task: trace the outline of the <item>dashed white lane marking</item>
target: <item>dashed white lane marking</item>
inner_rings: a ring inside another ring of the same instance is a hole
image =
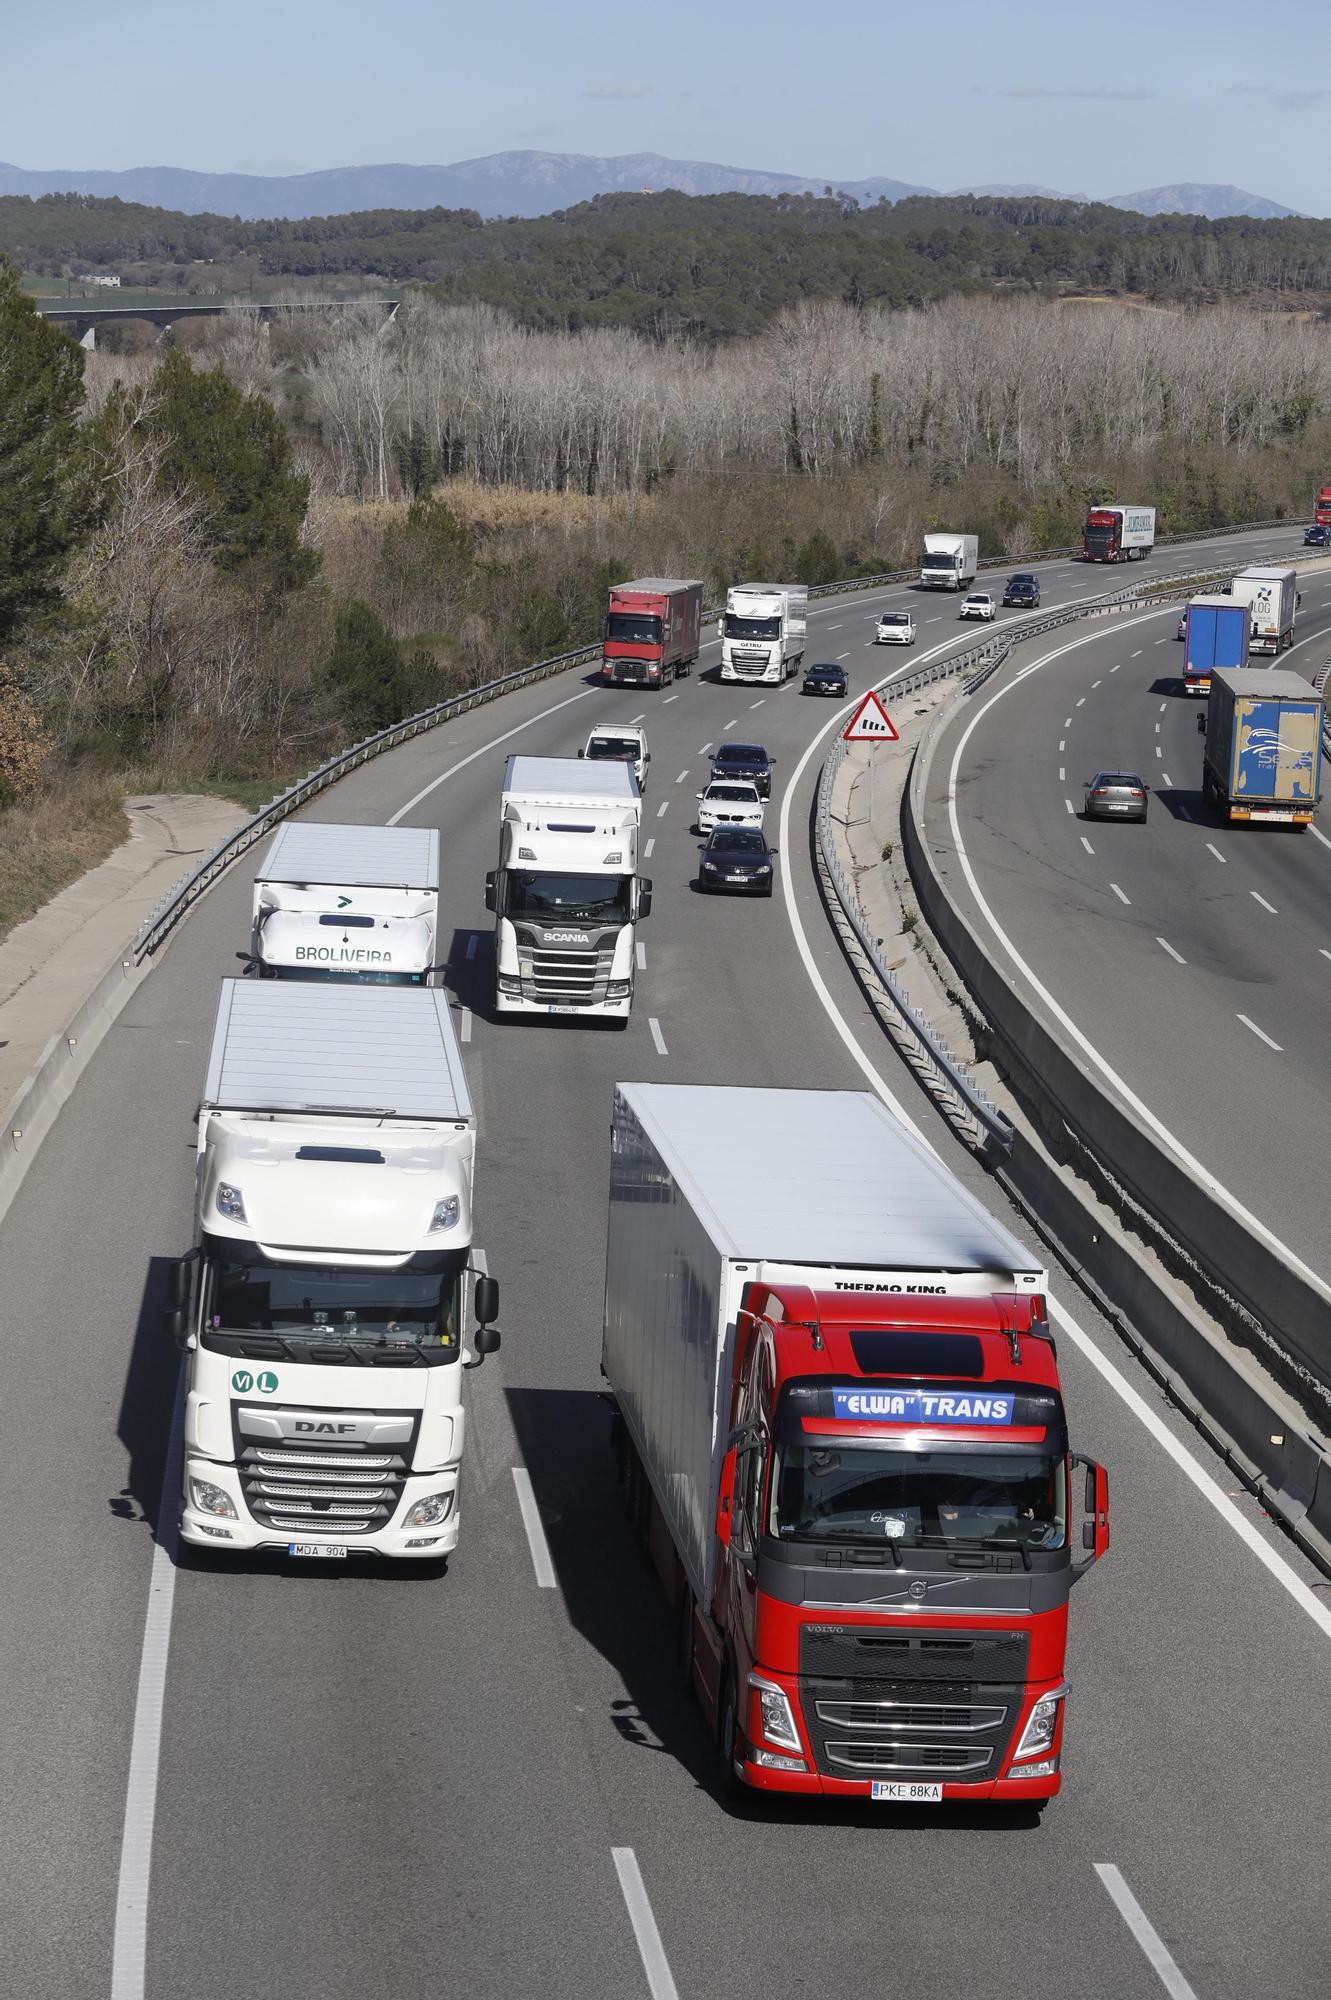
[[[724,726],[727,729],[735,727],[739,718],[736,717],[734,718],[730,718]]]
[[[1058,747],[1061,753],[1066,747],[1066,738],[1059,740],[1059,744]]]
[[[643,722],[645,718],[645,711],[630,719],[630,726],[634,726]]]
[[[1156,941],[1167,954],[1180,965],[1185,965],[1187,962],[1177,950],[1163,937],[1157,937]]]
[[[652,2000],[680,2000],[664,1949],[660,1934],[642,1878],[634,1850],[628,1847],[614,1847],[612,1854],[621,1889],[633,1928]]]
[[[1331,950],[1327,950],[1326,948],[1319,948],[1320,954],[1329,960],[1331,960]]]
[[[1129,656],[1133,658],[1141,657],[1142,649],[1138,649]]]
[[[848,652],[844,652],[836,656],[838,661],[838,662],[849,657]]]
[[[649,1017],[649,1029],[658,1053],[663,1057],[667,1056],[668,1051],[658,1019],[654,1017]]]
[[[1073,802],[1070,798],[1065,798],[1065,808],[1069,815],[1075,815],[1075,810]]]
[[[635,942],[635,959],[638,970],[644,970],[646,962],[645,945],[640,942]]]
[[[1216,860],[1223,864],[1227,865],[1227,859],[1211,841],[1205,844]]]
[[[1095,1863],[1095,1871],[1171,2000],[1196,2000],[1195,1990],[1184,1976],[1115,1865],[1108,1863]]]
[[[1078,707],[1085,705],[1086,697],[1080,697],[1075,705]]]
[[[478,946],[479,939],[478,934],[472,933],[469,937],[466,949],[465,956],[467,961],[474,960]]]
[[[678,776],[675,782],[678,784],[684,782],[687,778],[689,774],[687,767]]]
[[[529,1473],[525,1467],[513,1467],[512,1474],[521,1515],[527,1538],[537,1585],[543,1589],[555,1589],[557,1585],[556,1575],[544,1529],[535,1498]]]
[[[712,750],[712,744],[708,742],[702,745],[697,753],[700,757],[710,755]]]
[[[470,1043],[472,1036],[472,1014],[470,1009],[464,1008],[461,1015],[460,1030],[460,1039],[462,1043]]]
[[[1166,787],[1172,789],[1172,781],[1168,773],[1162,770],[1161,779]]]
[[[1168,704],[1164,702],[1160,702],[1160,710],[1163,714],[1167,708]]]
[[[1193,815],[1186,805],[1179,805],[1177,809],[1180,817],[1189,823],[1193,823]]]
[[[1282,1047],[1244,1013],[1238,1013],[1237,1017],[1246,1027],[1275,1052],[1283,1052]]]
[[[1111,882],[1110,886],[1113,892],[1125,906],[1130,906],[1130,899],[1117,883]]]
[[[658,819],[664,816],[668,809],[669,801],[662,801],[658,808]]]
[[[1155,754],[1157,758],[1162,758],[1163,752],[1161,746],[1157,745],[1155,748]]]
[[[1161,729],[1161,725],[1158,721],[1154,727],[1155,733],[1159,734]]]
[[[1065,718],[1064,727],[1065,729],[1070,727],[1074,717],[1070,715]]]
[[[1092,690],[1096,689],[1102,684],[1100,678],[1091,683]]]
[[[941,622],[941,614],[940,614],[926,618],[923,622],[928,623]]]
[[[826,628],[827,631],[834,631],[842,629],[842,621],[835,624],[829,624]]]
[[[1110,670],[1111,674],[1120,671],[1121,662],[1113,666]]]
[[[750,709],[752,710],[764,704],[766,698],[763,697],[750,704]]]
[[[1093,855],[1095,851],[1087,836],[1081,835],[1081,843],[1088,854]]]
[[[1159,645],[1168,643],[1167,636],[1155,640],[1154,644],[1158,646]]]
[[[668,705],[679,698],[677,694],[673,694],[663,698],[663,702],[662,705]]]
[[[1311,834],[1324,846],[1331,847],[1331,839],[1329,839],[1318,829],[1316,825],[1310,823],[1308,829]]]
[[[1263,896],[1255,890],[1250,890],[1250,895],[1265,909],[1272,914],[1278,914],[1278,910]]]

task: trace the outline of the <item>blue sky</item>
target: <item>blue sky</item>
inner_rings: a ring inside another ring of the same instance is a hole
[[[1331,15],[1318,4],[1116,0],[1031,0],[815,5],[795,0],[680,0],[649,10],[595,0],[536,6],[508,0],[206,0],[63,0],[5,9],[2,157],[24,167],[117,168],[154,164],[275,174],[381,161],[442,162],[515,148],[608,154],[643,151],[847,180],[879,174],[947,189],[969,181],[1034,182],[1099,196],[1184,180],[1234,183],[1314,214],[1331,215]]]

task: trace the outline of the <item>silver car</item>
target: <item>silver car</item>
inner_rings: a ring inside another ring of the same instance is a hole
[[[1147,816],[1148,788],[1139,774],[1119,771],[1101,771],[1086,786],[1085,815],[1087,819],[1129,819],[1145,822]]]

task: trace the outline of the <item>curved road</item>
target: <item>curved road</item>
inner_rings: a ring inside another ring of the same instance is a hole
[[[763,696],[698,677],[663,696],[610,695],[569,676],[477,712],[355,773],[317,807],[319,816],[438,824],[443,833],[450,983],[481,1123],[478,1226],[503,1291],[504,1351],[472,1379],[463,1538],[445,1579],[351,1565],[333,1575],[266,1566],[172,1567],[154,1541],[179,1359],[158,1333],[162,1263],[186,1245],[197,1103],[218,981],[248,935],[249,876],[232,871],[191,916],[89,1066],[0,1229],[3,1482],[9,1532],[0,1546],[3,1828],[10,1970],[3,1989],[30,2000],[328,2000],[329,1995],[734,1999],[908,1991],[924,2000],[1157,1999],[1163,1988],[1141,1924],[1149,1919],[1199,2000],[1323,1992],[1331,1952],[1321,1858],[1331,1840],[1330,1615],[1316,1578],[1231,1484],[1060,1273],[1060,1348],[1075,1440],[1110,1466],[1116,1505],[1111,1558],[1078,1589],[1070,1661],[1067,1789],[1039,1825],[975,1812],[727,1811],[697,1715],[672,1671],[670,1619],[619,1514],[598,1386],[609,1097],[616,1077],[863,1088],[866,1069],[903,1094],[948,1163],[1026,1234],[912,1091],[831,939],[813,881],[807,835],[818,757],[803,754],[837,718],[793,687]],[[634,1014],[626,1035],[491,1023],[483,893],[503,756],[510,749],[570,755],[591,717],[645,712],[653,754],[648,820],[655,902]],[[690,889],[696,843],[688,830],[706,748],[727,734],[760,735],[778,755],[788,898],[770,904],[704,900]],[[872,674],[907,669],[927,644],[971,637],[954,605],[917,597],[925,619],[915,657],[865,652],[884,600],[861,595],[816,606],[810,652],[846,656],[857,695]],[[145,1964],[136,1959],[132,1866],[119,1899],[121,1949],[111,1985],[132,1741],[137,1752],[128,1833],[152,1838]],[[158,1760],[150,1698],[134,1734],[144,1629],[170,1637]],[[658,1929],[663,1958],[645,1962],[613,1853],[631,1849]],[[539,1585],[512,1477],[524,1468],[534,1487],[554,1565],[553,1587]],[[1105,585],[1071,564],[1046,566],[1046,604]]]

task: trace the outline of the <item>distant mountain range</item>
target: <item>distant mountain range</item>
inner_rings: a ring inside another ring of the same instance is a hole
[[[829,186],[865,204],[940,191],[885,177],[838,183],[833,177],[804,177],[640,153],[609,158],[533,151],[511,151],[445,165],[385,164],[338,168],[291,176],[203,173],[165,166],[115,171],[31,170],[0,162],[0,196],[69,192],[120,199],[189,214],[206,212],[252,220],[334,215],[373,209],[471,208],[486,216],[542,216],[612,192],[678,190],[692,196],[733,192],[753,194],[822,193]],[[1098,199],[1118,208],[1150,215],[1178,212],[1217,218],[1240,214],[1267,218],[1293,215],[1295,210],[1235,187],[1187,183]],[[1023,198],[1088,199],[1035,184],[993,184],[952,192]]]

